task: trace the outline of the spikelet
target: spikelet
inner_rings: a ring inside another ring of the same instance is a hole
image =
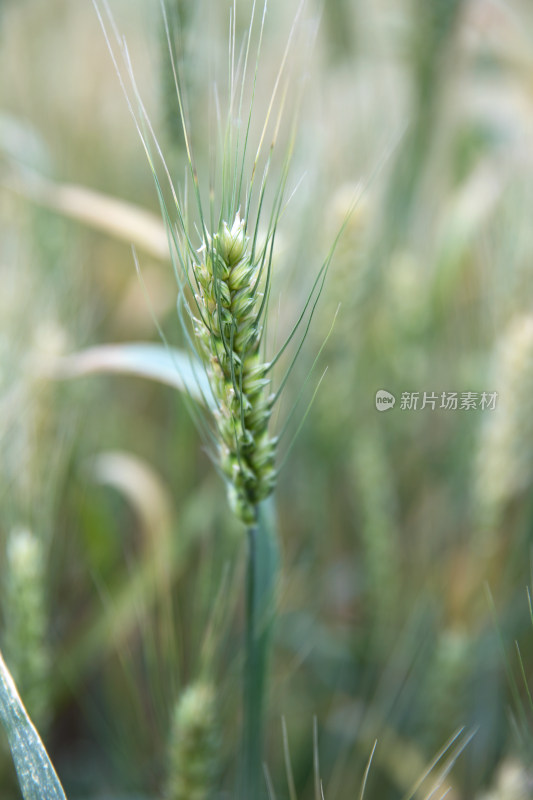
[[[315,422],[326,445],[334,447],[339,440],[345,442],[347,426],[353,426],[354,412],[354,386],[358,384],[357,367],[357,353],[362,304],[365,300],[370,277],[368,261],[366,253],[371,212],[367,196],[359,184],[345,183],[335,194],[327,213],[325,229],[328,237],[332,240],[341,226],[345,227],[335,252],[335,268],[330,274],[322,312],[315,328],[316,343],[319,348],[328,336],[333,322],[340,307],[331,338],[328,342],[326,351],[330,378],[323,385],[315,401],[316,407]],[[348,340],[354,345],[345,347]],[[330,412],[334,406],[335,414]]]
[[[468,706],[468,681],[473,665],[473,657],[472,638],[467,630],[460,627],[450,627],[440,631],[433,650],[431,664],[425,675],[426,737],[428,745],[437,748],[445,741],[450,731],[465,724],[465,710]]]
[[[533,477],[533,316],[526,315],[514,320],[503,337],[496,358],[492,390],[499,392],[496,410],[485,413],[486,424],[483,430],[478,454],[475,494],[477,516],[481,525],[490,528],[498,525],[509,501],[530,485]]]
[[[376,630],[376,634],[384,645],[390,645],[390,629],[395,623],[399,592],[399,550],[395,515],[396,507],[395,489],[385,449],[378,431],[371,428],[366,431],[360,431],[356,439],[353,463],[357,488],[357,499],[361,517],[360,534],[364,550],[365,571],[371,608]]]
[[[533,787],[533,778],[530,771],[520,761],[510,758],[503,760],[497,772],[494,787],[487,793],[479,796],[478,800],[529,800]]]
[[[230,503],[237,516],[248,525],[255,521],[255,506],[272,492],[275,484],[275,439],[269,436],[268,425],[272,408],[272,398],[269,391],[268,363],[262,362],[260,354],[261,329],[258,317],[263,299],[260,263],[255,263],[248,252],[248,239],[245,234],[245,221],[237,214],[231,228],[224,221],[219,232],[212,237],[208,235],[192,268],[198,292],[196,297],[198,313],[193,319],[196,333],[201,343],[206,366],[217,408],[215,414],[219,436],[219,461],[227,482]]]
[[[7,572],[5,576],[3,602],[5,621],[4,653],[29,714],[42,731],[48,722],[49,702],[47,691],[50,657],[46,642],[47,624],[45,593],[45,567],[42,543],[30,530],[20,528],[12,531],[7,541]]]
[[[183,693],[175,709],[170,739],[169,768],[166,797],[170,800],[206,800],[211,796],[218,771],[218,761],[219,739],[216,721],[215,694],[213,686],[209,683],[200,682],[192,685]]]

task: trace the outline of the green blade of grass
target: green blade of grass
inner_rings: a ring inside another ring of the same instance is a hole
[[[24,800],[66,800],[61,784],[40,738],[23,705],[11,675],[0,652],[0,718],[6,731]]]

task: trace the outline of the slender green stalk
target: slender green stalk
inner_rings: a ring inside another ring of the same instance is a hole
[[[246,655],[244,681],[244,710],[242,780],[242,800],[255,800],[265,795],[262,763],[264,722],[270,650],[275,612],[275,601],[279,567],[279,549],[276,531],[273,501],[267,500],[256,507],[257,516],[256,523],[248,528],[248,553],[246,595]]]

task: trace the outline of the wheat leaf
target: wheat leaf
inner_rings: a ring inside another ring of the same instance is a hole
[[[52,366],[52,375],[57,378],[64,379],[79,377],[90,374],[111,373],[129,374],[154,380],[175,387],[185,392],[195,400],[210,406],[212,394],[203,365],[185,352],[162,345],[149,343],[126,343],[119,344],[95,346],[58,359]]]
[[[61,784],[40,738],[23,705],[12,677],[0,652],[0,718],[6,731],[24,800],[66,800]]]
[[[40,205],[58,212],[63,215],[114,237],[129,244],[134,244],[140,249],[159,260],[165,261],[169,260],[168,240],[164,225],[160,217],[141,207],[121,199],[98,192],[82,185],[63,183],[56,183],[33,171],[24,169],[2,178],[2,185]]]

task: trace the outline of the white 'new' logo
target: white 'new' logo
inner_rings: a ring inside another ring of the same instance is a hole
[[[377,411],[386,411],[391,409],[395,406],[396,399],[394,395],[385,390],[381,389],[376,392],[375,402]]]

